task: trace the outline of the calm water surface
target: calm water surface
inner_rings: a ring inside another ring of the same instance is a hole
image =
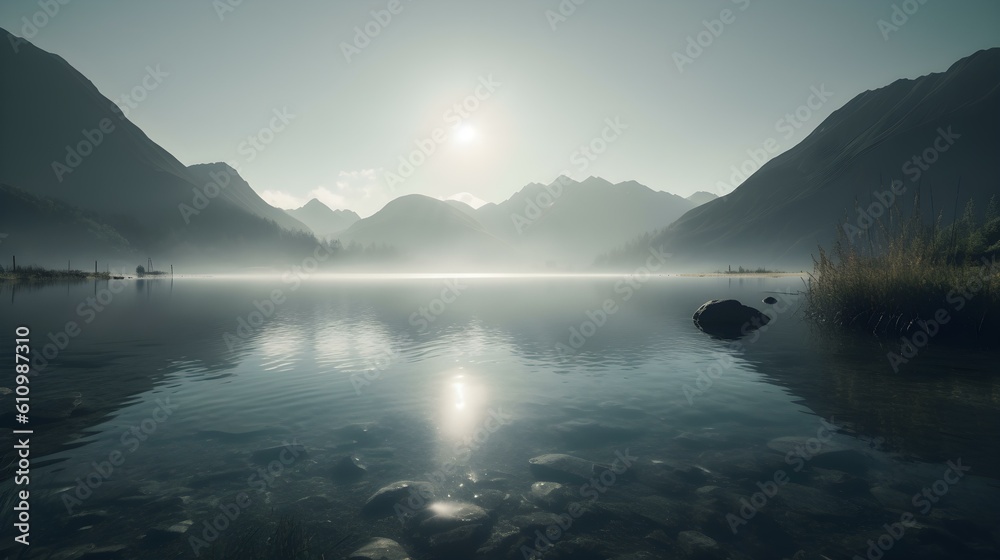
[[[371,537],[392,537],[415,558],[456,557],[521,558],[540,543],[548,558],[877,558],[997,558],[1000,518],[1000,394],[995,351],[932,343],[896,373],[885,356],[899,344],[819,330],[804,319],[801,278],[698,278],[661,276],[648,279],[609,277],[324,278],[291,283],[278,279],[192,278],[3,288],[3,326],[12,346],[16,324],[29,325],[40,372],[32,379],[32,558],[177,558],[225,554],[225,546],[255,526],[271,527],[283,514],[300,521],[314,558],[344,558]],[[452,552],[391,512],[363,514],[363,504],[377,489],[399,480],[430,481],[438,499],[480,504],[491,516],[463,552]],[[768,294],[780,298],[769,327],[736,343],[700,333],[691,322],[692,311],[708,299],[735,298],[764,310]],[[541,542],[549,514],[566,514],[567,504],[539,504],[531,483],[558,479],[586,512]],[[552,453],[569,454],[598,464],[591,483],[529,468],[529,458]],[[242,497],[238,516],[215,538],[205,527]],[[80,325],[79,335],[62,337],[68,320]],[[357,473],[344,457],[354,457],[365,469]]]

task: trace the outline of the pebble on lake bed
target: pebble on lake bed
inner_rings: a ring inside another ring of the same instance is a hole
[[[384,538],[374,538],[349,556],[349,560],[410,560],[410,556],[406,552],[398,543],[390,539]]]

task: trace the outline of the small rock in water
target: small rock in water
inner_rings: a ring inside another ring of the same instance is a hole
[[[332,470],[334,478],[342,480],[350,480],[359,478],[367,472],[367,467],[355,456],[349,455],[343,457],[336,461]]]
[[[487,526],[479,524],[470,524],[432,535],[427,544],[437,553],[442,555],[468,557],[468,553],[472,552],[486,539],[489,534]]]
[[[372,495],[366,502],[363,508],[364,512],[372,514],[387,513],[392,513],[396,504],[411,510],[419,510],[427,506],[435,497],[432,483],[424,481],[411,481],[405,480],[395,482],[381,488]]]
[[[536,477],[547,480],[561,482],[584,482],[589,480],[594,474],[595,463],[566,454],[546,454],[529,459],[530,469]]]
[[[692,558],[701,559],[710,559],[725,558],[726,554],[717,541],[699,532],[698,531],[681,531],[678,535],[677,540],[678,544],[683,551]]]
[[[474,504],[462,502],[442,502],[433,502],[419,513],[415,519],[421,533],[425,535],[431,535],[451,530],[461,526],[485,524],[489,521],[489,515],[486,510]]]
[[[768,296],[762,300],[762,302],[769,305],[773,305],[777,303],[778,301],[777,299],[772,296]]]
[[[669,547],[672,543],[668,535],[663,530],[657,529],[651,532],[644,537],[646,541],[661,547]]]
[[[390,539],[384,538],[374,538],[349,556],[349,560],[410,560],[410,556],[406,552],[398,543]]]
[[[498,557],[502,557],[504,551],[509,550],[518,538],[521,532],[519,528],[509,521],[500,520],[494,525],[488,538],[476,552],[477,557],[486,557],[491,558]]]
[[[559,483],[553,482],[536,482],[532,484],[528,499],[543,509],[552,510],[564,509],[575,497],[573,490]]]
[[[510,495],[502,491],[498,490],[487,489],[479,492],[473,495],[473,500],[482,507],[488,510],[495,510],[503,506],[508,502]]]

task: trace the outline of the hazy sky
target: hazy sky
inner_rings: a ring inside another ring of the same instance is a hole
[[[497,203],[529,182],[549,182],[564,171],[577,180],[594,174],[615,182],[634,179],[655,189],[686,195],[702,189],[719,194],[732,190],[732,169],[769,145],[786,151],[854,95],[898,79],[944,70],[959,58],[1000,43],[1000,1],[896,0],[809,1],[719,0],[694,2],[582,0],[472,0],[276,1],[252,0],[152,1],[4,0],[0,6],[0,26],[66,58],[109,98],[118,99],[140,85],[149,67],[167,73],[160,85],[129,109],[129,118],[186,165],[219,160],[236,164],[248,182],[272,204],[292,208],[313,197],[369,215],[393,197],[416,192],[442,198],[463,192]],[[410,157],[420,139],[430,156]],[[42,16],[46,1],[59,7],[55,16]],[[404,177],[400,157],[418,164]],[[36,30],[25,26],[23,18],[46,23]]]

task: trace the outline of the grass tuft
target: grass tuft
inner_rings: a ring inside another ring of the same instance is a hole
[[[908,334],[924,328],[930,320],[942,323],[940,332],[964,336],[1000,333],[1000,218],[994,196],[982,220],[978,220],[971,200],[962,216],[949,227],[941,227],[941,216],[929,224],[922,220],[918,209],[907,219],[892,210],[882,219],[852,237],[844,229],[829,252],[820,246],[809,281],[807,314],[818,323],[864,329],[880,335]],[[918,197],[913,208],[921,208]]]

